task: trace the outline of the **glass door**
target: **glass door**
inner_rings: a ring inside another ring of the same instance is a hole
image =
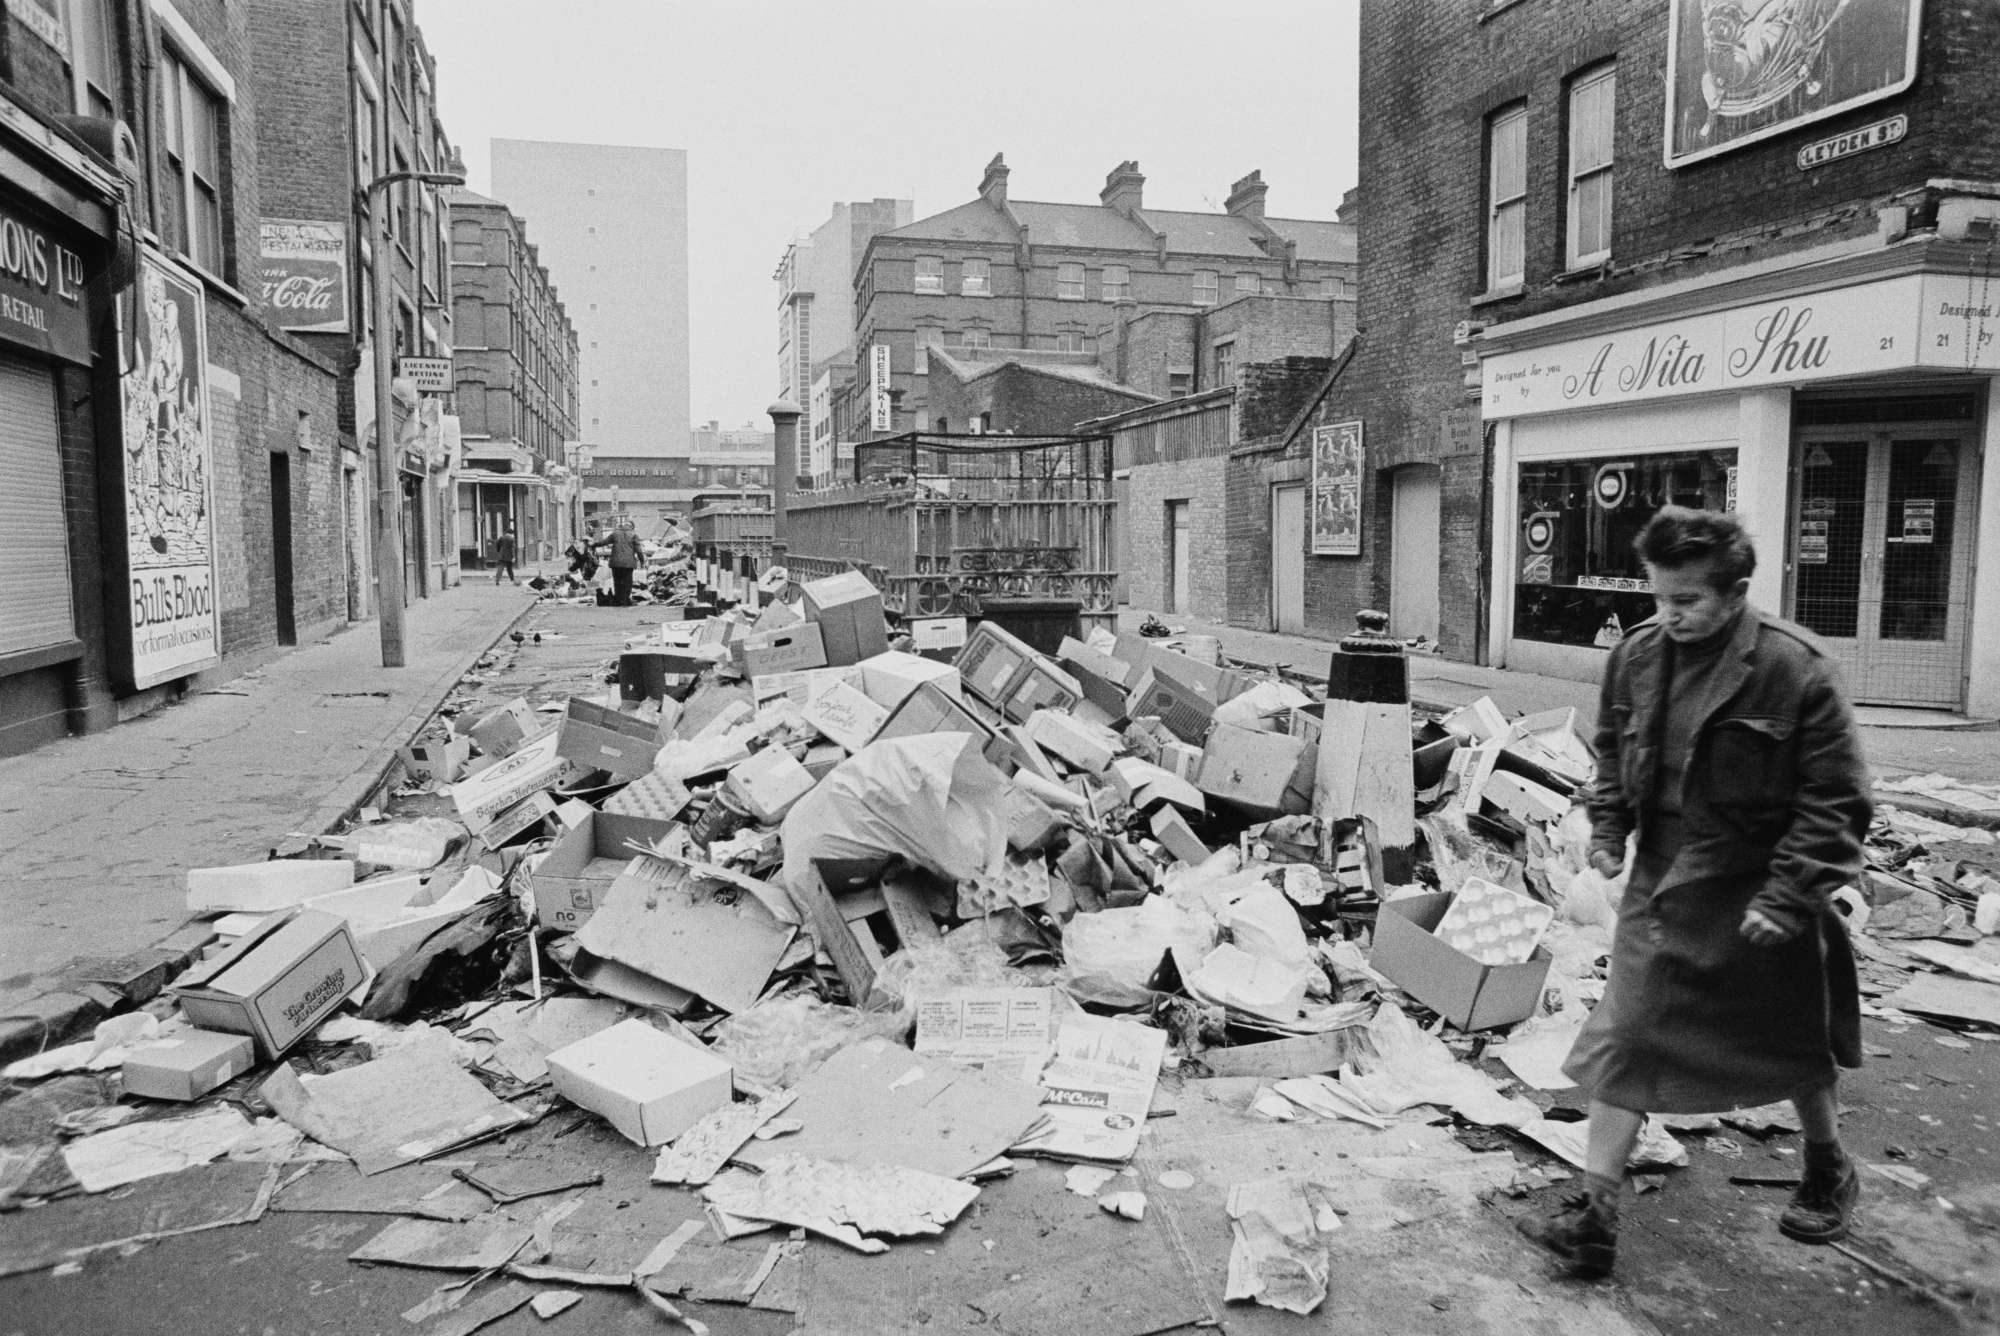
[[[1976,462],[1971,433],[1931,424],[1907,429],[1827,428],[1802,432],[1796,446],[1789,557],[1791,618],[1823,638],[1843,669],[1851,695],[1860,702],[1955,708],[1962,703]]]

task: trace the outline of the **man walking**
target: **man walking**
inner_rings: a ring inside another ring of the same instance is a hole
[[[639,564],[642,556],[639,541],[630,520],[618,520],[607,538],[593,545],[608,552],[607,563],[611,570],[614,587],[614,606],[630,607],[634,571]]]
[[[513,525],[510,521],[503,533],[494,542],[495,585],[502,583],[502,570],[508,583],[517,582],[515,567],[517,544]]]
[[[1629,1157],[1647,1113],[1710,1113],[1790,1099],[1806,1134],[1801,1181],[1778,1224],[1782,1233],[1804,1243],[1830,1243],[1845,1237],[1860,1187],[1857,1170],[1838,1142],[1837,1068],[1860,1066],[1859,1001],[1854,956],[1830,895],[1859,876],[1872,803],[1854,722],[1833,666],[1811,633],[1747,606],[1754,547],[1734,515],[1668,506],[1650,519],[1635,543],[1656,599],[1657,616],[1630,630],[1610,656],[1601,692],[1597,778],[1587,801],[1593,828],[1591,862],[1607,878],[1624,869],[1629,835],[1638,833],[1630,877],[1618,914],[1609,981],[1563,1068],[1590,1098],[1586,1184],[1555,1213],[1520,1220],[1521,1231],[1566,1258],[1574,1277],[1602,1277],[1614,1263],[1620,1194]]]

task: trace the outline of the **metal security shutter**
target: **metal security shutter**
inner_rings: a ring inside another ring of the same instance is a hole
[[[62,643],[75,637],[65,514],[62,493],[54,374],[35,365],[0,356],[0,569],[7,573],[0,597],[0,655]]]

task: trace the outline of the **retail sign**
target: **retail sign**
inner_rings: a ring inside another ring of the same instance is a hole
[[[1795,384],[1921,367],[2000,371],[2000,289],[1989,293],[1977,278],[1926,273],[1810,293],[1530,349],[1493,353],[1483,361],[1482,411],[1488,419],[1766,386]]]
[[[888,345],[872,345],[870,361],[871,373],[870,380],[871,424],[874,431],[885,432],[893,430],[892,402],[890,397],[891,379],[891,351]]]
[[[123,418],[122,487],[125,503],[124,571],[132,600],[122,665],[136,690],[185,676],[219,662],[221,656],[211,513],[211,454],[204,288],[151,249],[140,257],[133,327],[127,343],[130,359],[121,376]]]
[[[1363,422],[1351,421],[1317,427],[1313,434],[1312,471],[1312,554],[1319,556],[1358,556],[1361,551],[1361,500],[1363,461]]]
[[[6,12],[66,60],[70,53],[68,34],[63,20],[34,0],[6,0]]]
[[[1667,167],[1678,167],[1745,146],[1904,91],[1915,82],[1922,0],[1763,0],[1754,6],[1738,0],[1672,0],[1669,16],[1664,154]]]
[[[348,231],[344,222],[272,218],[260,219],[260,245],[262,300],[270,307],[279,326],[292,332],[341,333],[348,331]]]
[[[81,254],[55,242],[38,223],[31,222],[7,207],[0,205],[0,339],[87,366],[92,360],[86,301],[86,281]]]
[[[1906,544],[1930,545],[1933,541],[1936,503],[1934,499],[1907,499],[1902,504],[1902,530],[1901,541]]]
[[[396,372],[398,377],[409,381],[419,394],[448,394],[454,391],[453,359],[442,357],[409,357],[398,358]]]
[[[1797,163],[1800,170],[1808,171],[1859,153],[1897,143],[1907,135],[1908,117],[1900,114],[1802,147],[1798,150]]]

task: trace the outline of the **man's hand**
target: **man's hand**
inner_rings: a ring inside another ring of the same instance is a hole
[[[1589,858],[1591,866],[1607,880],[1614,880],[1623,871],[1623,863],[1620,858],[1606,850],[1599,849],[1591,851]]]
[[[1741,936],[1754,945],[1764,947],[1774,946],[1787,941],[1796,935],[1795,930],[1785,927],[1756,909],[1747,909],[1739,930]]]

